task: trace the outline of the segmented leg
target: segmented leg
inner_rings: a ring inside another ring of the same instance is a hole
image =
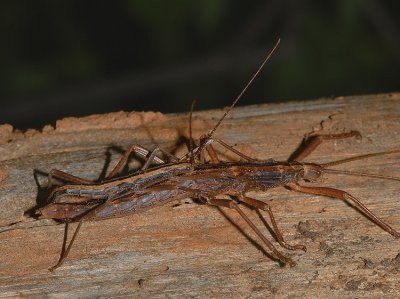
[[[152,151],[150,151],[143,147],[139,145],[133,145],[126,150],[121,158],[111,172],[107,175],[106,179],[110,179],[114,177],[126,162],[130,154],[134,152],[138,155],[143,157],[147,160],[141,170],[146,170],[151,163],[162,164],[166,162],[157,156],[157,150],[167,155],[172,161],[177,162],[178,158],[167,152],[159,148]],[[77,184],[88,185],[96,182],[75,176],[60,170],[52,169],[48,175],[48,184],[47,188],[51,188],[53,186],[52,181],[55,177],[67,182]]]
[[[165,161],[156,155],[156,151],[154,149],[153,152],[152,152],[145,148],[139,145],[135,144],[135,145],[130,146],[123,154],[121,158],[114,168],[113,169],[108,175],[105,179],[110,179],[114,177],[119,171],[122,167],[127,161],[131,153],[133,152],[147,160],[146,163],[148,162],[147,166],[151,164],[152,163],[160,164],[164,164],[166,162]],[[151,158],[152,159],[148,159],[148,158],[149,153]]]
[[[296,265],[294,261],[290,258],[285,256],[279,252],[276,248],[262,233],[257,227],[239,207],[237,203],[231,200],[227,199],[221,199],[213,198],[208,200],[208,203],[212,205],[225,207],[236,210],[239,214],[247,223],[263,242],[268,248],[272,251],[276,258],[285,264],[287,264],[292,267]]]
[[[392,227],[377,216],[371,211],[359,200],[350,194],[344,191],[338,189],[327,187],[308,187],[299,185],[294,183],[286,184],[292,190],[310,194],[321,195],[339,199],[348,201],[352,202],[354,207],[355,207],[365,215],[372,221],[386,231],[397,238],[400,238],[400,233],[394,229]]]
[[[59,259],[56,265],[55,265],[48,270],[53,271],[62,265],[69,254],[80,229],[81,228],[84,221],[90,219],[97,211],[101,209],[105,206],[111,204],[109,203],[111,202],[107,201],[101,204],[100,204],[92,209],[86,214],[79,219],[78,225],[75,230],[73,235],[66,249],[67,250],[64,250],[66,246],[67,241],[66,237],[65,237],[63,242],[61,254]],[[67,234],[68,228],[68,223],[66,223],[65,231],[66,233],[64,234]]]
[[[204,150],[205,147],[208,153],[207,147],[208,149],[214,142],[218,143],[230,151],[234,153],[245,160],[251,162],[256,162],[259,160],[250,157],[242,153],[231,146],[227,144],[221,140],[213,138],[208,138],[204,139],[201,139],[201,145],[197,147],[193,150],[193,154],[196,156],[197,155],[201,155]],[[189,159],[189,157],[190,153],[187,153],[178,160],[181,161],[185,161]],[[214,158],[210,155],[211,159],[213,159]]]
[[[166,163],[162,159],[157,156],[157,151],[164,153],[171,158],[178,160],[177,158],[161,149],[157,148],[151,152],[143,147],[138,145],[133,145],[126,150],[121,158],[117,164],[114,168],[105,179],[110,179],[116,175],[121,168],[126,162],[130,154],[133,152],[147,159],[146,163],[142,169],[146,169],[151,162],[159,164]],[[89,218],[96,210],[108,202],[100,205],[92,210],[87,214],[81,218],[72,238],[67,247],[64,251],[66,244],[67,240],[65,239],[62,247],[63,249],[61,253],[60,258],[57,264],[48,270],[53,271],[57,268],[61,266],[68,255],[80,229],[84,220]],[[54,176],[70,183],[86,185],[93,184],[94,182],[89,180],[78,177],[59,170],[54,169],[49,172],[48,177],[48,188],[52,188],[52,180]],[[68,230],[68,224],[65,228],[66,234]]]
[[[75,230],[74,234],[71,239],[71,240],[69,244],[65,251],[64,249],[67,242],[66,236],[64,239],[64,240],[60,257],[56,265],[53,266],[48,270],[52,272],[63,264],[70,251],[80,229],[83,223],[83,217],[79,222],[77,227]],[[68,224],[67,222],[65,229],[65,237],[67,234],[68,228]]]
[[[314,135],[310,136],[303,140],[303,141],[299,148],[289,157],[288,161],[290,162],[297,161],[301,161],[305,159],[309,155],[324,141],[330,140],[343,139],[353,137],[361,137],[361,135],[357,130],[338,134]]]
[[[250,162],[256,162],[259,160],[250,157],[242,153],[231,146],[222,141],[222,140],[214,138],[208,140],[211,140],[212,142],[216,142],[230,151],[234,153],[243,159]]]
[[[206,150],[209,155],[211,159],[211,162],[215,164],[220,163],[220,159],[219,159],[217,154],[215,150],[211,144],[210,144],[206,146]]]
[[[52,183],[53,178],[56,177],[62,180],[70,183],[86,185],[93,184],[93,182],[89,180],[78,177],[56,169],[53,169],[49,172],[48,177],[48,183],[47,187],[48,189],[52,188],[53,184]]]
[[[179,162],[179,159],[175,156],[159,147],[156,147],[150,154],[145,157],[147,159],[143,166],[142,166],[141,170],[145,170],[153,163],[155,163],[159,165],[163,164],[167,163],[156,155],[158,152],[162,153],[169,158],[169,161],[174,162]]]
[[[264,211],[267,212],[268,215],[271,221],[273,227],[273,231],[279,244],[283,247],[290,250],[301,250],[305,252],[307,251],[306,246],[302,245],[291,245],[287,243],[284,239],[282,234],[279,229],[272,211],[270,206],[266,203],[262,201],[248,197],[244,196],[240,196],[239,200],[251,206]]]

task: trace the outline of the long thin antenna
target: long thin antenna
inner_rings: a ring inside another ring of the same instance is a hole
[[[341,164],[347,163],[353,161],[367,158],[372,157],[383,155],[396,153],[400,153],[400,150],[391,150],[393,151],[389,151],[373,153],[362,155],[357,156],[344,159],[330,162],[322,164],[320,165],[324,168]]]
[[[220,119],[212,130],[211,129],[207,135],[207,138],[211,138],[211,137],[222,122],[234,107],[236,104],[247,90],[262,69],[266,63],[270,58],[278,46],[280,42],[280,39],[278,39],[272,50],[269,53],[252,77],[243,89],[235,99],[231,105]]]
[[[372,173],[368,173],[352,171],[343,170],[329,169],[324,169],[324,172],[329,173],[339,174],[357,176],[364,177],[368,177],[382,179],[398,181],[400,181],[400,177],[388,176],[381,175]]]

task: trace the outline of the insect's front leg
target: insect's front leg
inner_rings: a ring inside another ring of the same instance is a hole
[[[314,187],[302,186],[298,184],[294,183],[290,183],[285,185],[295,191],[297,191],[310,194],[321,195],[339,199],[348,201],[352,201],[354,207],[355,207],[365,215],[372,221],[379,226],[389,233],[397,238],[400,238],[400,233],[394,229],[392,227],[377,216],[371,211],[359,200],[350,194],[344,191],[338,189],[327,187]]]
[[[289,162],[298,161],[302,161],[308,156],[323,142],[329,140],[345,139],[346,138],[355,137],[360,138],[361,136],[360,132],[356,131],[347,132],[338,134],[317,135],[313,135],[308,137],[304,139],[298,149],[290,156],[288,160]]]

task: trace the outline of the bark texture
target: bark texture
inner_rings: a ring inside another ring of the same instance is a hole
[[[297,193],[281,188],[264,193],[256,192],[252,196],[270,203],[287,242],[307,245],[308,253],[280,250],[298,263],[294,268],[281,267],[267,255],[268,251],[235,211],[200,205],[187,200],[155,208],[147,212],[123,218],[85,223],[65,264],[52,274],[47,270],[58,261],[65,227],[46,220],[36,220],[25,214],[44,199],[46,192],[37,187],[47,183],[46,175],[53,167],[93,181],[116,163],[123,149],[134,143],[150,148],[158,145],[179,155],[185,151],[183,144],[188,135],[188,115],[166,115],[150,112],[119,112],[80,118],[68,118],[58,121],[55,127],[45,126],[41,132],[33,130],[22,133],[7,125],[0,126],[0,232],[0,291],[0,298],[87,297],[184,298],[238,298],[242,297],[257,298],[333,298],[400,298],[400,241],[379,228],[349,205],[340,200]],[[214,135],[248,155],[261,159],[285,160],[298,146],[305,135],[312,132],[329,133],[359,130],[363,139],[348,139],[324,143],[306,160],[320,163],[357,155],[400,148],[400,93],[344,97],[304,102],[295,102],[236,108]],[[330,186],[345,190],[360,199],[373,211],[396,229],[400,231],[400,182],[338,175],[327,175],[319,186]],[[399,153],[348,163],[335,168],[399,176]],[[194,136],[198,138],[213,126],[224,110],[195,112],[193,123]],[[273,240],[257,211],[245,209],[269,239]],[[128,165],[132,169],[138,164],[133,158]]]

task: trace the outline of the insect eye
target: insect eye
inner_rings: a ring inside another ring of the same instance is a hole
[[[321,171],[319,170],[314,169],[312,172],[314,173],[312,174],[314,178],[317,178],[321,176]]]
[[[304,174],[303,179],[311,182],[316,180],[320,177],[322,173],[321,170],[313,168],[307,168],[304,170]]]

